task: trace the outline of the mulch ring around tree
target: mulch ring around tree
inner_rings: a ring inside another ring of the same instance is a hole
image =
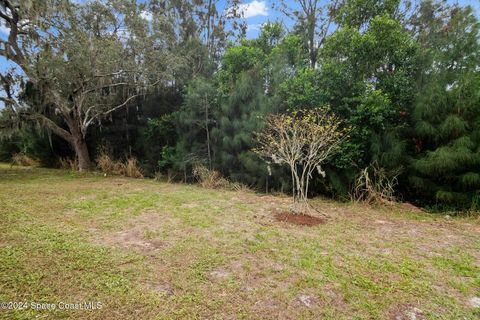
[[[276,220],[279,221],[288,223],[296,225],[307,226],[313,226],[323,224],[324,224],[328,221],[324,218],[316,217],[306,214],[296,214],[288,212],[276,212],[275,215]]]

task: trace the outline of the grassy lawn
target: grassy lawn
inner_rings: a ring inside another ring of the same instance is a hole
[[[274,213],[289,206],[290,198],[259,195],[252,193],[202,189],[196,186],[77,173],[55,170],[22,168],[0,165],[0,302],[27,302],[30,308],[19,310],[0,310],[1,319],[305,319],[480,319],[480,309],[472,306],[472,299],[480,296],[480,220],[472,218],[450,218],[398,209],[377,209],[322,200],[315,200],[315,206],[330,217],[325,225],[302,227],[275,221]],[[58,303],[80,303],[88,301],[101,302],[101,308],[94,310],[63,310]],[[58,304],[54,310],[36,310],[30,307],[32,302]]]

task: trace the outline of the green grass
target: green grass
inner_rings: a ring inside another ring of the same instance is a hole
[[[314,205],[329,216],[327,224],[314,227],[299,227],[275,221],[273,211],[288,208],[290,199],[243,192],[203,189],[196,186],[102,176],[94,173],[82,174],[58,170],[19,168],[0,165],[0,302],[57,303],[101,302],[103,308],[96,310],[0,310],[0,319],[225,319],[385,319],[406,318],[415,307],[421,311],[417,318],[436,319],[478,319],[480,312],[469,305],[470,298],[480,295],[480,222],[473,218],[446,219],[432,214],[403,211],[399,208],[373,208],[324,200],[315,200]],[[300,301],[301,296],[308,296],[312,302],[309,307]]]

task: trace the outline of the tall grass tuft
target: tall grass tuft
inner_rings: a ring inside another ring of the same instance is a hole
[[[212,189],[224,187],[228,185],[228,181],[224,178],[222,176],[218,171],[212,170],[202,165],[198,165],[193,168],[193,175],[200,185],[205,188],[212,188]]]
[[[128,177],[137,178],[142,178],[144,177],[141,169],[136,158],[130,157],[124,162],[117,160],[112,159],[107,153],[102,152],[96,159],[97,167],[100,171],[106,174],[121,175]]]
[[[75,157],[74,159],[68,158],[60,158],[58,161],[58,167],[65,170],[78,171],[78,161]]]
[[[40,165],[40,162],[36,159],[33,158],[29,156],[24,153],[20,152],[12,155],[12,165],[31,167],[35,167]]]
[[[125,171],[124,175],[128,177],[137,178],[142,178],[144,177],[141,169],[136,158],[131,157],[129,158],[128,158],[125,164]]]
[[[217,189],[220,188],[231,190],[239,192],[247,192],[252,190],[246,185],[238,182],[232,182],[222,176],[219,171],[209,169],[202,165],[198,165],[193,168],[193,174],[199,185],[205,188]]]

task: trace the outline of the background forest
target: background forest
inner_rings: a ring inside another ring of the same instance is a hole
[[[3,90],[0,120],[0,161],[12,161],[12,155],[23,154],[40,161],[43,166],[58,166],[59,159],[78,159],[80,169],[87,169],[106,154],[115,159],[136,158],[145,176],[164,176],[174,180],[194,181],[194,167],[200,165],[219,172],[228,179],[265,192],[287,192],[291,189],[289,172],[281,166],[269,166],[251,150],[256,146],[255,133],[261,131],[268,115],[310,108],[327,107],[351,129],[348,138],[324,166],[325,178],[315,171],[310,190],[312,194],[343,198],[351,196],[361,177],[388,182],[397,198],[435,208],[479,209],[480,200],[480,50],[478,17],[471,7],[449,4],[443,1],[357,0],[298,0],[294,7],[278,2],[274,8],[295,22],[290,29],[279,20],[263,24],[257,38],[247,40],[239,1],[231,1],[221,8],[217,0],[153,1],[138,4],[130,0],[77,2],[54,0],[41,2],[3,0],[0,15],[10,34],[0,41],[0,54],[17,65],[1,75]]]

